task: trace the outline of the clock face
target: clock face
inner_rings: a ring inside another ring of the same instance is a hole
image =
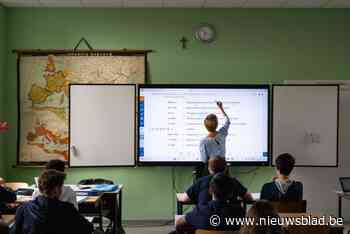
[[[198,27],[197,28],[195,32],[195,36],[197,40],[201,40],[200,41],[209,43],[214,41],[215,39],[216,34],[215,30],[213,26],[207,24],[203,24]]]

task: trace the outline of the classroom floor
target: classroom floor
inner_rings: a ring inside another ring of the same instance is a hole
[[[130,224],[132,225],[126,225],[125,228],[126,234],[167,234],[174,229],[172,224],[163,225],[163,224],[156,226],[155,224],[154,226],[150,225],[140,226],[142,225],[134,225]],[[350,222],[347,222],[345,225],[344,234],[348,234],[348,233],[350,230]]]
[[[125,228],[126,234],[167,234],[171,231],[173,230],[173,225],[168,225],[170,226],[166,226],[142,227],[127,227]]]

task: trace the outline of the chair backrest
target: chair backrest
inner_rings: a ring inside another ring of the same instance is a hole
[[[197,229],[195,233],[196,234],[239,234],[239,231],[225,231],[211,230]]]
[[[100,197],[102,215],[109,218],[115,217],[118,208],[117,207],[117,201],[116,196],[118,196],[114,193],[105,193]]]
[[[287,234],[330,234],[330,229],[328,226],[324,225],[305,225],[307,226],[301,225],[294,225],[286,227],[284,233]]]
[[[4,186],[11,189],[11,190],[16,191],[21,188],[27,188],[29,187],[28,183],[22,182],[6,182]]]
[[[306,212],[307,204],[306,200],[301,200],[303,201],[280,201],[270,202],[275,209],[276,209],[278,213],[304,213]]]
[[[78,185],[88,185],[105,184],[114,184],[114,182],[110,180],[106,179],[98,178],[92,178],[88,179],[84,179],[80,181],[79,181]]]

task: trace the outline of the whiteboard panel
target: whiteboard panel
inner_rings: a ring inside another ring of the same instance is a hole
[[[273,160],[281,153],[291,153],[296,159],[296,166],[337,166],[338,162],[338,95],[339,87],[335,85],[326,86],[294,85],[284,85],[280,86],[276,85],[273,88],[273,151]]]
[[[70,166],[130,166],[135,165],[135,100],[136,96],[135,85],[70,85]]]

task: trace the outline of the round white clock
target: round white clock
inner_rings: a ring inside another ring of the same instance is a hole
[[[216,33],[215,29],[212,25],[208,24],[202,24],[197,27],[196,26],[195,33],[195,38],[200,41],[207,43],[209,43],[213,42],[216,38]]]

